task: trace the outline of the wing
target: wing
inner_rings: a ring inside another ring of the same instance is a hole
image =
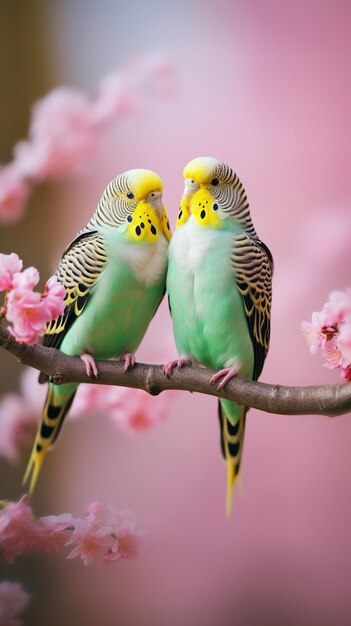
[[[66,288],[65,309],[63,315],[48,324],[44,335],[44,345],[57,348],[59,347],[67,331],[82,312],[101,273],[107,261],[107,257],[102,238],[96,231],[79,234],[76,239],[68,246],[62,258],[56,273],[58,280]]]
[[[273,259],[268,247],[259,240],[246,233],[242,233],[236,237],[231,259],[235,276],[236,283],[243,300],[243,305],[254,350],[254,366],[253,379],[257,380],[262,370],[269,346],[270,338],[270,327],[272,292]]]

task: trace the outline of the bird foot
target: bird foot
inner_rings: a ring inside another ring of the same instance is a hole
[[[179,369],[186,365],[192,366],[192,362],[191,359],[187,358],[181,358],[179,359],[175,359],[170,361],[164,365],[163,370],[164,375],[165,375],[169,378],[172,373],[173,370],[176,366],[178,370]]]
[[[127,352],[123,354],[120,360],[124,361],[124,372],[125,372],[130,368],[132,368],[135,364],[135,355],[132,353]]]
[[[238,367],[232,367],[228,368],[225,368],[221,370],[220,370],[215,374],[211,377],[210,383],[213,384],[218,381],[218,380],[224,376],[223,380],[219,383],[218,388],[219,389],[223,388],[228,382],[230,380],[238,374]]]
[[[86,353],[85,353],[81,355],[80,354],[80,359],[84,362],[86,370],[86,373],[90,378],[92,375],[97,378],[98,374],[98,369],[96,363],[94,359],[90,354]]]

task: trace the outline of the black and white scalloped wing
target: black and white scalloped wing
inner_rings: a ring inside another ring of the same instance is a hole
[[[102,238],[97,232],[89,232],[78,236],[70,245],[64,253],[56,273],[58,280],[66,288],[65,309],[63,315],[48,324],[45,332],[44,345],[58,348],[62,341],[67,331],[82,312],[103,269],[107,262],[107,257]]]
[[[253,378],[257,380],[261,372],[269,348],[272,294],[273,259],[269,249],[259,240],[243,232],[235,237],[235,242],[231,258],[237,286],[243,300],[243,305],[254,350],[254,369]]]

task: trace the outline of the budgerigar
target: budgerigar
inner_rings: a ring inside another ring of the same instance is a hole
[[[94,359],[105,359],[116,357],[124,360],[126,370],[135,363],[134,353],[140,342],[165,293],[168,242],[171,236],[166,210],[162,203],[162,180],[152,170],[134,169],[117,176],[106,188],[91,219],[66,249],[57,271],[57,277],[66,289],[66,307],[63,315],[47,326],[44,344],[58,348],[65,354],[79,357],[84,361],[88,376],[97,376],[98,370]],[[29,482],[29,490],[33,490],[45,455],[55,442],[77,390],[77,384],[54,385],[50,382],[41,420],[24,478],[24,483]]]
[[[184,169],[185,186],[174,234],[169,247],[168,258],[167,288],[177,350],[180,358],[165,365],[164,370],[166,375],[170,376],[174,367],[181,367],[186,364],[199,364],[217,371],[210,382],[221,380],[219,387],[223,388],[233,376],[257,380],[261,372],[269,346],[273,261],[269,249],[258,238],[251,219],[246,193],[240,180],[230,167],[216,159],[207,157],[200,157],[191,161]],[[229,516],[231,509],[233,485],[239,474],[242,452],[247,407],[222,399],[218,402],[222,452],[227,464],[227,493],[226,508]]]

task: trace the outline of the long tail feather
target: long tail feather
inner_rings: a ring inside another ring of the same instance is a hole
[[[45,403],[41,420],[38,427],[34,443],[28,463],[24,475],[22,485],[29,483],[29,493],[33,492],[39,475],[42,464],[47,453],[55,443],[62,426],[65,417],[73,401],[76,391],[59,403],[54,401],[55,392],[54,387],[50,383]]]
[[[246,407],[240,407],[235,404],[235,409],[241,409],[235,423],[229,418],[225,411],[221,402],[218,402],[218,414],[220,423],[221,445],[222,453],[227,465],[227,482],[226,505],[226,513],[229,518],[232,511],[232,505],[233,489],[240,476],[240,470],[243,447],[246,415]]]

